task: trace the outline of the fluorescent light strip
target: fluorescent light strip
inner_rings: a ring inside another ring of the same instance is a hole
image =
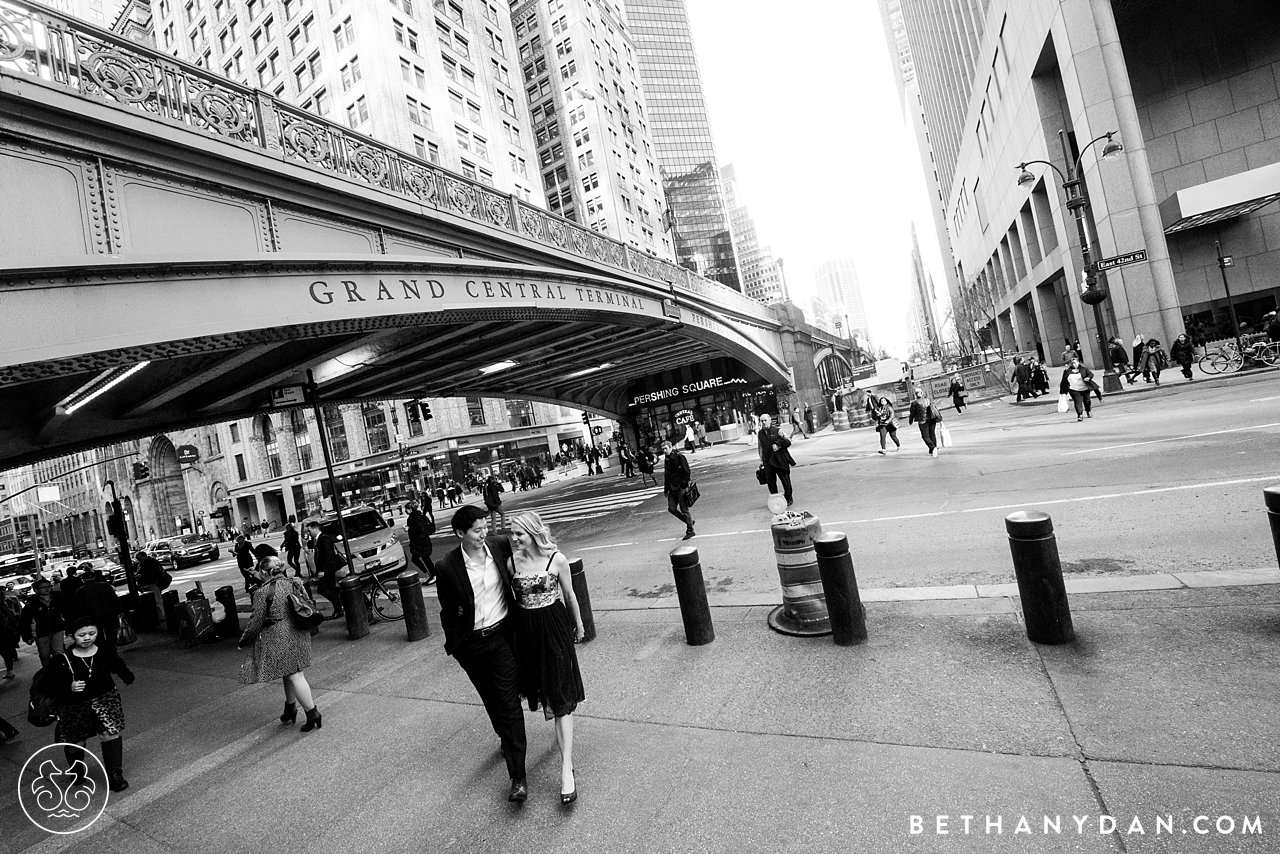
[[[73,403],[68,403],[64,408],[66,414],[70,415],[147,366],[150,361],[143,361],[128,368],[115,368],[105,373],[87,387],[93,389]]]
[[[483,367],[479,369],[481,373],[486,374],[506,370],[517,365],[517,362],[510,360],[506,360]]]

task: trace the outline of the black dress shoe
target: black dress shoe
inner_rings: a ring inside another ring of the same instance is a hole
[[[522,803],[526,801],[528,797],[528,789],[526,780],[522,779],[512,781],[509,797],[510,802]]]
[[[693,538],[695,535],[695,531],[692,529],[688,529],[684,535],[682,539],[687,540]]]

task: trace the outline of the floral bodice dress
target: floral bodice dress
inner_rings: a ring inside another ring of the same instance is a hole
[[[530,710],[536,711],[541,705],[546,719],[571,714],[584,697],[584,690],[576,654],[573,620],[561,597],[559,579],[549,571],[556,553],[553,553],[544,570],[533,574],[513,573],[513,586],[519,607],[515,611],[515,636],[518,667],[518,687],[520,695],[528,701]]]

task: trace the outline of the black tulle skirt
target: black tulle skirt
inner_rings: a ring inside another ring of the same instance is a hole
[[[571,714],[585,697],[573,636],[573,622],[563,602],[556,602],[548,606],[530,609],[515,608],[515,635],[519,693],[527,700],[530,710],[536,711],[541,707],[546,719]]]

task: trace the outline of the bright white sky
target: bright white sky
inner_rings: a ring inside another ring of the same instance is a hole
[[[757,0],[686,0],[691,21],[719,159],[735,165],[741,199],[749,208],[762,241],[784,260],[787,283],[797,302],[808,311],[816,267],[838,257],[852,257],[856,263],[874,341],[895,356],[906,358],[906,318],[909,310],[911,222],[915,219],[922,252],[941,294],[945,288],[914,135],[902,117],[878,6],[874,0],[813,0],[785,5]]]

